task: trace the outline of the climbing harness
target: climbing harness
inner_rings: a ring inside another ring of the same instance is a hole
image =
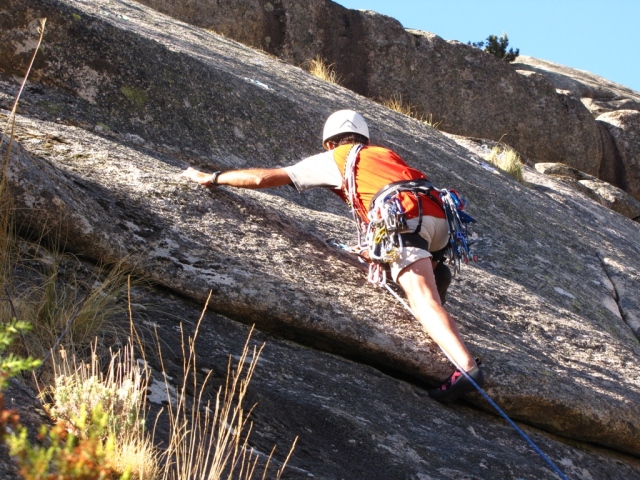
[[[386,271],[384,264],[393,262],[399,257],[403,248],[402,234],[412,232],[407,223],[406,215],[398,195],[405,192],[413,194],[417,200],[418,210],[418,223],[414,233],[419,233],[422,225],[422,204],[421,197],[426,197],[443,209],[447,221],[449,238],[447,256],[454,278],[460,271],[461,262],[468,264],[469,260],[477,261],[477,257],[471,252],[468,240],[468,225],[476,220],[463,210],[467,202],[454,190],[436,189],[428,179],[406,180],[389,184],[378,191],[372,199],[369,210],[366,214],[366,222],[361,219],[366,209],[357,195],[355,173],[360,151],[363,146],[359,144],[353,146],[349,152],[345,166],[345,197],[350,208],[357,227],[357,245],[350,250],[367,259],[369,263],[368,281],[378,284],[386,284]]]

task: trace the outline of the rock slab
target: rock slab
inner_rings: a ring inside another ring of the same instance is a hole
[[[283,165],[319,150],[321,126],[329,112],[348,106],[366,113],[376,142],[397,150],[409,163],[425,171],[437,185],[456,186],[471,200],[470,211],[480,219],[473,236],[480,263],[468,267],[453,287],[449,306],[473,352],[484,358],[488,378],[487,391],[512,417],[556,435],[597,444],[636,456],[639,452],[640,348],[637,338],[640,226],[534,171],[527,177],[531,187],[517,184],[430,127],[390,111],[343,88],[318,81],[301,70],[217,35],[172,20],[134,2],[38,0],[12,0],[0,31],[1,70],[15,74],[28,55],[31,19],[48,16],[47,45],[35,71],[36,83],[25,93],[10,170],[21,226],[40,235],[57,231],[69,250],[92,259],[127,260],[138,273],[183,296],[202,303],[212,290],[211,310],[304,345],[380,369],[396,377],[407,376],[422,386],[439,382],[452,371],[433,344],[396,302],[366,284],[359,271],[327,248],[324,239],[353,235],[347,211],[327,191],[301,196],[288,187],[271,192],[246,192],[223,188],[208,192],[177,176],[188,165],[214,169]],[[18,86],[11,77],[2,78],[2,106],[8,105]],[[467,399],[479,409],[489,409],[478,395]]]

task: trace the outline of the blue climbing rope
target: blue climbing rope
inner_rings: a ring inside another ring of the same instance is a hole
[[[516,431],[529,445],[552,469],[562,480],[570,480],[539,448],[506,414],[488,395],[468,374],[465,370],[460,367],[442,347],[440,347],[444,354],[451,362],[486,400]],[[376,285],[383,285],[405,308],[415,319],[416,316],[408,303],[385,282],[381,283],[377,281]],[[347,251],[351,251],[348,247],[333,238],[328,243],[333,246]]]
[[[443,352],[451,362],[489,403],[516,431],[532,448],[554,471],[562,480],[570,480],[539,448],[506,414],[489,396],[471,377],[465,370],[461,368],[459,364],[453,360],[445,350],[441,348]],[[406,301],[397,294],[386,282],[384,285],[391,294],[415,317],[414,313]]]

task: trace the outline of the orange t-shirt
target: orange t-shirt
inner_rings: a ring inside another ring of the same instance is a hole
[[[404,180],[427,179],[426,175],[420,171],[409,166],[394,152],[383,147],[365,146],[360,151],[355,170],[356,196],[364,208],[365,212],[358,212],[361,218],[366,221],[366,216],[373,198],[378,191],[388,184]],[[419,213],[416,196],[407,192],[402,192],[399,196],[403,208],[406,213],[406,218],[416,218]],[[349,173],[345,171],[348,154],[353,145],[342,145],[333,150],[333,157],[343,177],[348,177]],[[424,196],[420,196],[422,204],[422,216],[426,215],[441,218],[446,218],[442,208],[432,200]],[[336,192],[345,200],[344,188],[342,192]]]

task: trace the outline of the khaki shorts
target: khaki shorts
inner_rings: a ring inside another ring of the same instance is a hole
[[[449,239],[447,222],[446,219],[429,216],[423,216],[421,229],[419,235],[427,241],[429,246],[429,251],[415,247],[407,247],[403,248],[398,259],[390,264],[391,273],[393,281],[396,282],[398,276],[402,270],[421,259],[432,257],[431,252],[436,252],[446,247]],[[418,219],[410,219],[407,223],[409,228],[417,228]]]

